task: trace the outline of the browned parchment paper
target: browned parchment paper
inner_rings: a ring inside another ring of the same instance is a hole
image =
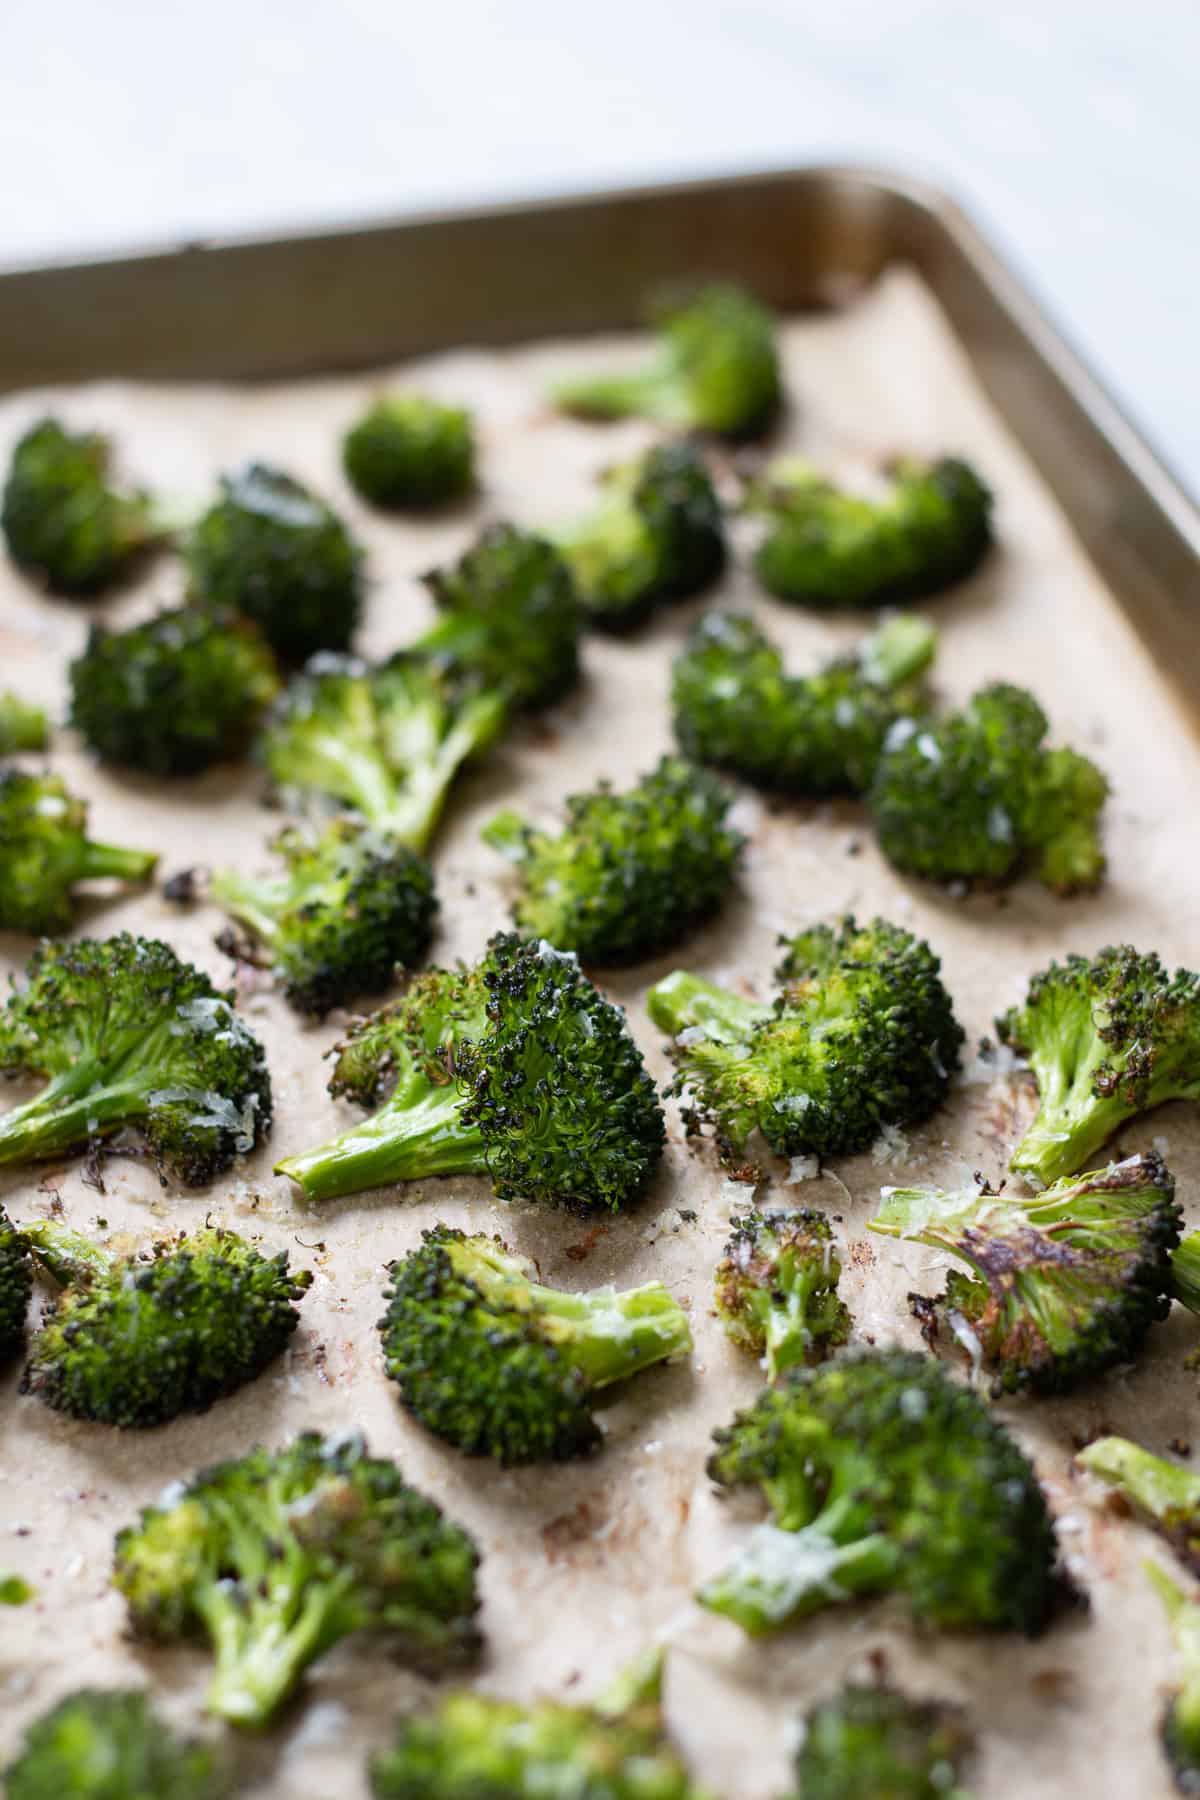
[[[69,1220],[121,1245],[212,1217],[291,1252],[317,1275],[290,1353],[277,1368],[206,1415],[139,1436],[73,1423],[18,1395],[15,1372],[0,1395],[0,1557],[37,1585],[37,1603],[0,1619],[0,1761],[25,1721],[78,1683],[148,1681],[177,1719],[197,1716],[209,1662],[198,1650],[141,1652],[123,1638],[123,1604],[106,1586],[112,1535],[169,1481],[261,1439],[276,1444],[303,1427],[358,1428],[479,1536],[489,1657],[479,1679],[496,1693],[586,1695],[654,1633],[670,1638],[669,1720],[706,1784],[747,1800],[783,1792],[794,1725],[801,1708],[877,1647],[915,1688],[963,1699],[981,1728],[980,1797],[1166,1794],[1155,1723],[1171,1660],[1166,1625],[1138,1567],[1151,1538],[1102,1514],[1069,1463],[1075,1439],[1104,1425],[1160,1449],[1200,1427],[1198,1379],[1180,1366],[1200,1334],[1182,1313],[1158,1329],[1140,1367],[1068,1400],[1003,1408],[1047,1484],[1071,1562],[1093,1598],[1090,1617],[1064,1619],[1042,1641],[915,1638],[887,1606],[832,1612],[758,1647],[688,1601],[743,1529],[711,1496],[703,1472],[709,1431],[757,1391],[758,1370],[727,1345],[709,1310],[709,1277],[742,1190],[729,1185],[710,1156],[685,1151],[675,1112],[663,1174],[640,1210],[593,1233],[577,1220],[494,1203],[483,1181],[446,1180],[306,1210],[270,1163],[358,1116],[327,1098],[322,1054],[339,1035],[339,1019],[308,1027],[264,988],[245,1004],[269,1051],[278,1107],[270,1145],[208,1194],[165,1193],[142,1165],[109,1163],[103,1197],[85,1186],[79,1164],[0,1179],[0,1196],[18,1219],[60,1202]],[[1194,966],[1200,951],[1194,858],[1185,839],[1197,765],[1188,730],[1148,657],[1025,460],[987,406],[937,309],[915,278],[898,271],[849,313],[786,327],[791,445],[846,470],[891,448],[968,453],[997,488],[1000,548],[977,579],[930,607],[943,632],[938,683],[952,701],[998,675],[1032,685],[1058,733],[1095,755],[1114,780],[1108,827],[1113,875],[1102,896],[1061,904],[1031,886],[957,902],[901,881],[881,861],[854,805],[768,809],[747,791],[738,812],[751,837],[742,895],[679,952],[607,980],[657,1074],[668,1072],[642,1003],[647,987],[678,962],[764,991],[778,933],[848,908],[907,921],[937,947],[972,1043],[1051,955],[1127,937]],[[486,515],[549,523],[587,507],[596,471],[648,441],[644,425],[590,428],[551,417],[540,398],[551,374],[639,351],[632,340],[445,355],[403,373],[478,410],[486,487],[478,504],[434,523],[383,521],[355,503],[337,465],[338,435],[382,376],[259,388],[95,386],[0,404],[0,452],[46,406],[116,434],[127,471],[160,490],[206,497],[218,471],[249,455],[280,462],[343,505],[369,548],[372,589],[364,649],[383,653],[412,634],[428,612],[419,572],[459,551]],[[382,1372],[375,1332],[385,1265],[437,1218],[504,1234],[562,1286],[663,1278],[690,1306],[697,1340],[692,1366],[650,1371],[607,1413],[606,1451],[579,1465],[502,1474],[432,1441],[405,1416]],[[547,724],[518,735],[460,787],[435,855],[444,910],[436,957],[474,956],[506,917],[506,865],[478,842],[478,829],[501,803],[553,818],[562,796],[605,775],[625,784],[669,746],[668,666],[698,603],[667,612],[633,642],[588,641],[584,686]],[[865,1235],[881,1182],[999,1174],[1030,1103],[1021,1082],[971,1067],[933,1124],[799,1185],[778,1164],[771,1199],[824,1206],[837,1220],[859,1340],[918,1342],[903,1295],[941,1283],[936,1257]],[[330,1654],[279,1728],[238,1748],[254,1796],[364,1796],[363,1754],[430,1691],[362,1639]],[[63,730],[52,761],[91,801],[96,836],[162,848],[165,870],[212,860],[254,863],[272,826],[251,767],[168,785],[92,767]],[[180,569],[163,558],[134,591],[92,609],[45,599],[0,567],[0,679],[62,709],[65,661],[83,641],[89,614],[127,621],[180,593]],[[223,980],[229,967],[212,942],[220,915],[205,906],[181,915],[153,894],[88,907],[79,929],[158,932]],[[859,626],[787,609],[757,593],[742,557],[716,598],[755,607],[801,669],[853,639]],[[1121,1141],[1166,1150],[1194,1223],[1200,1143],[1192,1113],[1170,1106]],[[4,969],[20,968],[29,945],[0,939]]]

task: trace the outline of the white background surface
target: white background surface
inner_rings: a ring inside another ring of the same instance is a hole
[[[0,110],[0,262],[10,264],[193,237],[343,221],[441,204],[831,157],[904,163],[951,186],[1022,266],[1068,330],[1195,491],[1200,489],[1200,432],[1194,328],[1200,272],[1196,171],[1200,150],[1200,0],[1153,0],[1132,8],[1100,0],[882,0],[357,0],[321,7],[298,0],[213,0],[189,8],[139,0],[59,0],[54,6],[9,0],[4,19],[5,82]]]

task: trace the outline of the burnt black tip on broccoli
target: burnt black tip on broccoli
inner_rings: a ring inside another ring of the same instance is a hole
[[[163,534],[148,494],[116,488],[109,479],[109,443],[96,433],[72,433],[54,418],[45,418],[30,427],[15,446],[0,504],[0,522],[12,560],[58,595],[83,598],[99,595],[127,574],[137,557]]]

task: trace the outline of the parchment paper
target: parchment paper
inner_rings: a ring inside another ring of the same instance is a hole
[[[481,1180],[442,1180],[306,1210],[270,1164],[359,1116],[326,1096],[323,1057],[345,1021],[306,1027],[263,985],[244,1004],[269,1053],[278,1108],[270,1144],[207,1194],[164,1192],[144,1165],[110,1161],[103,1196],[86,1186],[80,1163],[0,1177],[0,1197],[18,1219],[60,1204],[68,1220],[124,1247],[212,1215],[316,1272],[292,1350],[276,1368],[205,1415],[140,1435],[74,1423],[19,1395],[14,1372],[0,1395],[0,1557],[37,1585],[36,1603],[0,1619],[0,1732],[6,1757],[23,1723],[77,1684],[148,1681],[176,1718],[195,1721],[210,1667],[204,1651],[141,1651],[123,1638],[123,1604],[107,1585],[112,1537],[165,1483],[260,1440],[357,1427],[478,1536],[489,1658],[478,1679],[497,1694],[587,1696],[654,1633],[670,1636],[669,1722],[707,1785],[747,1800],[784,1792],[798,1713],[876,1649],[914,1689],[963,1700],[980,1730],[979,1797],[1166,1794],[1156,1734],[1159,1703],[1172,1667],[1166,1624],[1138,1566],[1154,1540],[1103,1512],[1069,1463],[1077,1439],[1109,1427],[1161,1451],[1200,1422],[1196,1377],[1181,1366],[1200,1333],[1178,1308],[1135,1370],[1059,1403],[1006,1404],[1002,1412],[1035,1458],[1092,1613],[1065,1618],[1042,1640],[917,1637],[888,1605],[835,1610],[757,1647],[688,1600],[747,1527],[711,1496],[703,1471],[710,1430],[758,1391],[759,1370],[727,1344],[710,1311],[710,1274],[744,1190],[727,1183],[711,1154],[688,1152],[670,1102],[670,1146],[661,1177],[639,1210],[593,1230],[567,1217],[495,1203]],[[880,859],[856,805],[767,807],[747,790],[738,811],[752,838],[741,896],[674,954],[606,979],[657,1075],[669,1072],[642,1001],[649,985],[679,963],[765,993],[779,933],[850,908],[907,922],[936,946],[972,1045],[1049,956],[1125,937],[1193,966],[1200,952],[1194,867],[1183,838],[1197,767],[1188,728],[1146,653],[1024,458],[983,400],[942,316],[915,278],[898,271],[849,313],[788,324],[784,340],[794,408],[780,440],[852,474],[861,460],[896,448],[969,454],[996,487],[1000,548],[977,578],[930,608],[943,632],[937,681],[950,701],[995,676],[1031,684],[1048,708],[1056,735],[1093,753],[1114,780],[1107,830],[1113,873],[1101,896],[1062,904],[1026,882],[1005,895],[955,901],[897,878]],[[0,404],[0,453],[46,407],[115,433],[127,472],[159,489],[205,499],[219,471],[250,455],[283,463],[343,507],[369,548],[372,589],[363,649],[383,653],[411,636],[429,611],[418,573],[458,552],[487,515],[548,524],[587,508],[597,471],[650,440],[645,426],[585,427],[550,416],[540,398],[551,374],[640,352],[631,339],[446,355],[403,374],[477,409],[485,488],[478,503],[432,523],[382,520],[357,504],[338,468],[337,438],[381,376],[260,388],[115,385],[24,395]],[[646,1373],[606,1415],[607,1447],[593,1461],[510,1473],[462,1458],[411,1422],[383,1374],[375,1331],[385,1266],[436,1219],[504,1234],[561,1286],[664,1279],[692,1310],[695,1361]],[[588,640],[585,685],[549,722],[528,727],[460,786],[436,852],[443,918],[435,957],[475,956],[506,917],[506,865],[477,841],[480,825],[503,803],[552,819],[563,796],[605,775],[625,785],[669,746],[668,666],[689,622],[708,601],[671,609],[633,641]],[[780,1162],[763,1197],[825,1207],[837,1221],[859,1341],[918,1343],[904,1293],[941,1287],[939,1259],[865,1234],[881,1182],[999,1175],[1032,1101],[1020,1077],[993,1079],[976,1064],[932,1124],[797,1186]],[[313,1670],[301,1702],[262,1739],[239,1739],[237,1755],[255,1796],[363,1796],[363,1754],[431,1692],[364,1638],[340,1647]],[[162,849],[164,871],[202,861],[255,863],[273,827],[252,767],[163,783],[93,767],[63,730],[51,760],[91,801],[95,836]],[[93,608],[45,599],[0,567],[0,679],[62,709],[65,663],[83,641],[89,615],[125,622],[180,593],[180,569],[165,557],[131,591]],[[79,930],[155,932],[226,981],[213,908],[183,914],[153,894],[87,905]],[[742,556],[714,598],[755,608],[801,670],[853,639],[859,627],[788,609],[758,593]],[[1121,1149],[1164,1148],[1194,1223],[1200,1148],[1193,1114],[1173,1105],[1122,1136]],[[28,941],[0,939],[5,969],[23,965]]]

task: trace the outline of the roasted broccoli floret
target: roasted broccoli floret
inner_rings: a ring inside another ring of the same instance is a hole
[[[8,755],[20,752],[35,752],[45,750],[49,742],[49,722],[44,709],[26,702],[13,691],[0,691],[0,755]]]
[[[812,676],[787,675],[781,654],[748,615],[714,611],[699,619],[671,672],[675,736],[684,752],[698,761],[724,768],[763,788],[807,797],[862,791],[869,785],[888,735],[895,722],[925,712],[928,703],[923,676],[935,653],[937,635],[925,620],[909,615],[896,616],[863,641],[855,653],[837,657]]]
[[[444,504],[467,493],[475,482],[475,443],[471,415],[464,409],[444,404],[416,392],[398,392],[380,396],[365,411],[342,439],[342,461],[347,478],[366,502],[383,509],[416,509]]]
[[[1177,1791],[1190,1796],[1200,1792],[1200,1604],[1188,1595],[1156,1564],[1147,1561],[1145,1569],[1167,1612],[1182,1670],[1182,1678],[1164,1711],[1161,1724],[1161,1742]]]
[[[904,602],[933,595],[973,573],[991,544],[991,493],[965,461],[948,457],[933,463],[906,457],[891,465],[892,490],[883,502],[840,490],[807,463],[793,459],[779,460],[749,492],[746,506],[766,520],[766,533],[755,554],[755,569],[767,589],[784,600],[813,607],[852,608]]]
[[[973,1743],[956,1708],[936,1702],[913,1700],[889,1685],[849,1683],[831,1698],[811,1708],[804,1720],[804,1736],[795,1762],[797,1783],[794,1800],[970,1800],[959,1779]]]
[[[98,1423],[140,1428],[160,1425],[186,1412],[199,1412],[252,1380],[286,1348],[299,1317],[295,1306],[313,1280],[309,1271],[289,1272],[287,1251],[268,1258],[233,1233],[217,1227],[162,1240],[142,1254],[110,1254],[58,1223],[38,1223],[22,1228],[37,1261],[65,1290],[47,1310],[40,1333],[34,1337],[21,1387],[58,1411]]]
[[[232,1007],[232,994],[217,990],[207,975],[181,960],[165,942],[122,934],[108,939],[39,945],[0,1017],[0,1075],[47,1078],[45,1087],[31,1100],[0,1115],[0,1167],[69,1154],[128,1130],[145,1144],[158,1165],[189,1186],[205,1186],[265,1136],[272,1117],[271,1088],[262,1047]]]
[[[361,614],[364,587],[363,554],[337,513],[301,483],[274,467],[252,464],[220,481],[220,497],[194,526],[183,547],[193,600],[224,613],[231,610],[253,621],[283,661],[298,664],[319,650],[346,651]]]
[[[1200,979],[1184,968],[1171,975],[1156,955],[1126,945],[1105,947],[1091,958],[1073,953],[1032,978],[1024,1003],[995,1020],[1000,1039],[1029,1060],[1040,1093],[1037,1115],[1012,1154],[1010,1167],[1039,1186],[1076,1171],[1128,1120],[1171,1099],[1200,1099]]]
[[[701,453],[687,442],[655,447],[636,462],[610,470],[603,480],[603,497],[598,507],[578,524],[558,534],[557,540],[571,569],[586,617],[600,628],[623,632],[642,622],[658,602],[689,597],[711,583],[723,568],[726,554],[721,507]]]
[[[134,1632],[158,1641],[209,1639],[217,1665],[208,1700],[209,1710],[238,1725],[263,1725],[294,1690],[307,1667],[342,1638],[363,1629],[388,1632],[408,1662],[431,1674],[471,1658],[479,1648],[476,1546],[465,1531],[446,1520],[436,1504],[406,1485],[393,1462],[370,1456],[360,1435],[327,1439],[306,1432],[276,1452],[260,1447],[202,1472],[117,1535],[113,1582],[126,1599]]]
[[[276,837],[273,846],[285,866],[281,874],[256,877],[231,868],[215,872],[208,887],[212,899],[251,931],[267,950],[287,999],[300,1011],[320,1015],[361,995],[381,992],[391,983],[398,967],[412,967],[428,949],[437,907],[432,869],[422,856],[377,830],[351,818],[333,820],[317,838],[293,828]]]
[[[607,420],[637,414],[676,429],[702,431],[736,439],[758,436],[771,424],[781,404],[782,386],[773,315],[746,291],[732,284],[715,283],[665,297],[651,309],[651,320],[660,333],[656,355],[649,363],[627,373],[603,374],[557,383],[551,397],[562,410],[586,418]]]
[[[32,1290],[32,1268],[27,1239],[10,1221],[4,1209],[0,1205],[0,1365],[4,1364],[20,1350],[24,1341],[28,1306]]]
[[[60,776],[47,772],[36,774],[4,769],[0,773],[0,928],[39,934],[58,934],[70,929],[73,917],[73,890],[80,881],[109,878],[128,883],[144,883],[150,878],[158,860],[156,855],[95,842],[86,836],[88,805],[71,793]]]
[[[678,1070],[672,1091],[691,1096],[698,1120],[712,1121],[723,1149],[740,1154],[756,1127],[773,1150],[783,1154],[845,1155],[866,1148],[884,1126],[920,1123],[939,1107],[958,1064],[963,1035],[940,977],[940,962],[926,943],[879,918],[861,929],[850,916],[837,927],[819,926],[784,941],[788,950],[775,975],[781,991],[773,1002],[754,1002],[686,972],[677,970],[651,989],[647,1002],[652,1020],[676,1039],[669,1052]]]
[[[943,1628],[1005,1628],[1036,1634],[1045,1626],[1058,1592],[1053,1526],[1032,1466],[982,1400],[926,1357],[891,1350],[835,1359],[816,1369],[797,1370],[717,1433],[707,1472],[721,1488],[759,1487],[773,1518],[755,1528],[729,1566],[698,1593],[699,1602],[756,1636],[860,1595],[889,1592],[904,1596],[914,1619]]]
[[[1035,1196],[994,1193],[988,1187],[953,1193],[934,1188],[884,1188],[880,1210],[869,1229],[947,1251],[967,1264],[970,1274],[951,1271],[937,1300],[910,1297],[931,1338],[943,1326],[993,1373],[995,1392],[1060,1393],[1138,1355],[1150,1325],[1165,1318],[1170,1306],[1173,1247],[1178,1243],[1181,1210],[1175,1203],[1175,1181],[1155,1154],[1062,1180]]]
[[[763,1214],[755,1210],[733,1221],[733,1231],[714,1276],[715,1309],[731,1341],[764,1360],[770,1381],[796,1366],[821,1360],[828,1350],[848,1341],[852,1323],[849,1311],[837,1294],[841,1266],[827,1218],[812,1210]]]
[[[869,791],[869,807],[882,850],[898,869],[932,880],[1002,884],[1027,869],[1051,890],[1064,895],[1097,888],[1107,867],[1098,824],[1109,791],[1107,779],[1091,761],[1070,749],[1046,750],[1042,744],[1048,728],[1044,713],[1029,692],[1001,682],[979,691],[962,711],[936,724],[904,723],[888,736]]]
[[[615,964],[648,956],[679,941],[695,924],[716,910],[732,886],[745,839],[726,822],[733,796],[715,777],[679,757],[664,757],[655,769],[628,791],[614,793],[606,783],[587,793],[567,797],[567,825],[556,835],[527,825],[511,810],[498,815],[484,830],[483,838],[516,864],[521,882],[512,917],[522,932],[578,954],[586,964]]]
[[[391,1086],[391,1097],[361,1126],[276,1165],[318,1202],[386,1184],[445,1174],[488,1174],[498,1196],[582,1207],[628,1205],[640,1195],[660,1161],[665,1133],[655,1089],[618,1007],[605,1000],[582,974],[574,956],[512,934],[494,936],[481,963],[469,971],[432,971],[413,982],[405,998],[355,1029],[342,1049],[329,1090],[375,1107]]]
[[[222,1800],[232,1790],[226,1766],[213,1746],[177,1737],[152,1711],[145,1694],[139,1691],[82,1689],[72,1693],[27,1728],[22,1749],[4,1774],[6,1800]]]
[[[272,652],[252,625],[229,614],[184,607],[166,610],[121,632],[93,626],[83,654],[70,665],[71,701],[70,721],[101,760],[160,776],[187,775],[240,755],[249,743],[262,712],[279,687]]]
[[[598,1449],[602,1435],[592,1413],[601,1391],[662,1360],[690,1352],[691,1337],[686,1314],[659,1281],[618,1293],[611,1286],[578,1294],[542,1286],[535,1263],[512,1253],[501,1240],[439,1226],[423,1233],[422,1245],[391,1266],[387,1310],[379,1323],[387,1374],[398,1384],[403,1402],[428,1430],[467,1453],[488,1455],[505,1465],[568,1459]]]
[[[163,534],[148,494],[137,491],[124,492],[109,484],[109,442],[100,434],[68,432],[55,418],[43,418],[23,435],[14,449],[0,505],[0,521],[13,562],[42,580],[51,591],[67,596],[86,597],[100,593],[125,574],[136,557]]]

